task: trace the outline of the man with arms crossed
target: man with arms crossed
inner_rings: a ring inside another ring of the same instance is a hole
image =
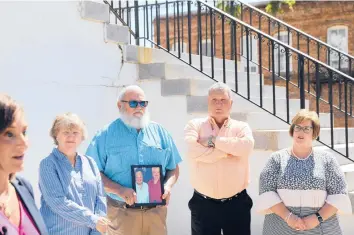
[[[234,120],[230,118],[230,114],[232,106],[231,90],[228,86],[222,83],[217,83],[209,89],[208,98],[208,117],[191,120],[185,127],[185,140],[188,149],[187,153],[190,171],[191,183],[194,189],[194,194],[188,204],[191,211],[191,223],[192,235],[212,235],[221,234],[221,229],[224,235],[250,235],[250,213],[253,203],[246,191],[249,181],[249,158],[254,146],[254,141],[251,130],[248,124],[243,122]]]
[[[177,180],[179,173],[178,164],[182,161],[177,149],[169,133],[160,125],[154,122],[150,122],[147,108],[148,102],[145,97],[144,91],[139,86],[127,86],[119,95],[117,103],[121,116],[96,134],[88,148],[87,155],[94,158],[101,172],[102,179],[107,195],[107,215],[111,223],[107,234],[124,235],[167,235],[166,224],[167,206],[130,208],[126,205],[132,205],[137,202],[136,192],[132,189],[131,165],[162,165],[162,170],[165,194],[161,196],[168,204],[171,189]]]

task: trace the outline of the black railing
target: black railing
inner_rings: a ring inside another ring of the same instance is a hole
[[[354,158],[349,153],[349,142],[354,142],[354,134],[349,126],[354,125],[354,121],[351,117],[352,109],[351,87],[354,82],[353,78],[306,54],[297,49],[292,47],[281,41],[203,1],[157,1],[143,4],[139,1],[135,1],[132,5],[115,2],[110,2],[111,10],[121,18],[134,32],[135,44],[154,47],[165,51],[189,65],[214,81],[222,81],[230,85],[235,93],[287,123],[291,123],[291,117],[298,108],[308,108],[307,98],[311,101],[310,109],[314,110],[318,113],[329,113],[329,127],[322,129],[319,141],[354,162]],[[328,93],[321,93],[320,86],[327,86]],[[276,85],[283,85],[285,90],[284,95]],[[336,143],[346,147],[341,150],[337,148]],[[321,84],[325,79],[329,84]],[[339,92],[344,95],[336,96]],[[335,128],[339,126],[343,128]]]
[[[226,10],[240,20],[257,28],[270,36],[275,37],[279,40],[291,46],[296,48],[306,54],[354,78],[354,71],[352,70],[354,63],[354,56],[353,56],[318,39],[288,24],[250,4],[243,2],[245,1],[235,0],[223,1],[222,4],[218,1],[209,0],[203,0],[222,10]],[[338,91],[337,95],[340,101],[344,95],[344,91],[342,89],[343,83],[337,87]],[[311,84],[315,86],[314,81],[310,81],[310,73],[306,74],[308,90],[309,92]],[[342,102],[338,102],[335,108],[345,111]],[[278,67],[278,74],[281,73],[280,68],[281,53],[278,53]],[[321,84],[328,84],[328,80],[325,78],[320,81]],[[350,94],[352,94],[354,89],[350,83],[349,88]],[[353,110],[350,105],[350,116],[354,117]],[[306,2],[298,4],[312,4],[312,3]],[[322,86],[318,87],[321,91]],[[347,27],[347,36],[349,35]]]
[[[352,66],[354,62],[354,57],[346,52],[328,44],[288,24],[252,5],[239,0],[233,0],[229,1],[226,1],[230,7],[234,8],[237,13],[232,15],[253,26],[254,22],[258,22],[257,28],[263,32],[271,36],[280,38],[282,33],[286,36],[281,41],[296,48],[304,53],[313,57],[320,61],[321,61],[334,68],[343,72],[352,77],[354,77]],[[212,1],[204,0],[207,2],[211,2],[215,7],[218,1]],[[226,5],[224,3],[221,8]]]

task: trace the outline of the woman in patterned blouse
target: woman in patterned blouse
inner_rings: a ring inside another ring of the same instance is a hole
[[[40,164],[39,185],[42,194],[40,211],[48,228],[50,235],[91,235],[105,233],[109,222],[105,217],[106,213],[106,205],[100,173],[94,160],[90,157],[78,153],[77,149],[86,136],[86,129],[84,124],[77,115],[70,113],[66,113],[57,117],[54,122],[51,131],[51,136],[57,146],[53,150],[49,156],[42,160]]]
[[[320,132],[320,126],[319,119],[316,113],[301,109],[293,119],[289,132],[293,139],[293,143],[291,147],[273,153],[267,163],[260,176],[260,195],[258,207],[259,211],[265,215],[263,230],[263,235],[293,235],[297,234],[312,235],[341,235],[342,233],[337,217],[337,213],[352,213],[351,208],[351,203],[347,193],[347,187],[344,176],[337,161],[334,156],[326,152],[322,151],[313,150],[312,142],[317,138]]]

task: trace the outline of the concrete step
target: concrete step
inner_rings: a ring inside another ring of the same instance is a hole
[[[123,26],[114,24],[105,24],[104,30],[105,42],[108,42],[118,44],[128,44],[130,39],[130,34],[129,29],[127,26]]]
[[[352,210],[354,213],[354,191],[349,191],[349,193],[348,194],[351,201],[352,206]],[[351,221],[353,221],[352,219]]]
[[[177,95],[207,95],[208,89],[211,85],[215,84],[215,81],[208,79],[171,79],[167,80],[162,80],[162,96]],[[273,95],[273,87],[266,85],[262,85],[262,96],[266,98],[271,98]],[[260,97],[260,85],[250,84],[250,93],[252,97]],[[238,83],[238,93],[242,95],[247,96],[247,83]],[[286,87],[281,87],[275,86],[276,97],[285,97],[286,93]],[[227,85],[229,85],[231,89],[235,89],[234,86],[234,82]]]
[[[188,65],[172,64],[160,63],[151,63],[147,64],[140,64],[138,73],[140,79],[203,79],[205,80],[210,78],[199,71],[193,68]],[[235,81],[235,74],[233,70],[227,70],[226,73],[226,79],[227,83],[231,83]],[[214,74],[215,75],[214,79],[218,81],[223,81],[223,69],[215,69]],[[259,75],[255,74],[250,74],[249,80],[250,84],[260,84]],[[247,83],[247,73],[243,72],[238,72],[238,83]],[[211,74],[210,69],[205,69],[206,73]],[[264,83],[264,79],[262,77],[262,84]]]
[[[354,163],[352,163],[350,164],[342,165],[341,168],[344,173],[348,187],[348,190],[349,192],[354,191]]]
[[[275,117],[271,114],[266,112],[247,112],[249,113],[241,112],[231,113],[232,118],[237,120],[244,121],[250,124],[251,128],[254,130],[280,129],[287,130],[290,128],[290,124],[288,124],[285,122]],[[321,127],[323,128],[330,127],[329,118],[329,114],[325,113],[320,113],[319,118],[320,116]],[[283,118],[286,122],[286,118],[287,114],[285,113],[277,113],[277,116]],[[291,123],[292,118],[297,114],[295,113],[290,113],[289,117],[289,119]]]
[[[188,96],[187,99],[187,113],[198,113],[203,112],[201,113],[207,112],[207,96]],[[257,106],[251,103],[247,100],[233,93],[233,101],[234,101],[232,109],[233,112],[261,112],[264,111]],[[293,113],[297,112],[300,108],[300,99],[289,99],[289,110]],[[286,99],[276,99],[276,110],[279,110],[279,112],[285,112],[287,105]],[[263,98],[263,108],[269,111],[273,110],[273,98]],[[258,104],[259,104],[259,98],[252,98],[251,100]],[[306,99],[305,106],[307,109],[310,103]]]
[[[109,23],[110,20],[109,7],[107,4],[95,2],[93,1],[81,1],[80,4],[81,7],[79,9],[81,17],[86,20],[103,23]]]
[[[258,130],[254,132],[255,140],[255,148],[258,149],[273,150],[277,150],[285,148],[291,146],[292,142],[292,138],[289,135],[288,130],[277,130],[271,129],[273,130]],[[334,145],[345,144],[345,128],[333,128]],[[320,137],[320,141],[330,146],[331,144],[331,128],[321,128]],[[349,128],[348,131],[349,143],[354,143],[354,128]],[[314,146],[320,146],[322,145],[319,141],[314,141]],[[354,155],[350,156],[349,154],[350,159],[354,159]]]
[[[163,50],[155,48],[145,48],[140,46],[132,45],[127,45],[125,48],[125,57],[126,61],[136,63],[143,61],[146,63],[161,63],[185,65],[185,63],[179,59],[167,52]],[[192,61],[192,65],[199,69],[200,67],[200,56],[195,54],[191,54]],[[235,71],[235,61],[226,59],[225,62],[226,70],[230,70]],[[206,56],[202,56],[203,64],[203,68],[211,68],[211,57]],[[223,68],[223,60],[218,58],[214,58],[214,68],[221,69]],[[188,63],[189,63],[189,53],[181,53],[181,59]],[[171,53],[178,56],[176,52],[171,51]],[[240,68],[241,63],[238,61],[238,68]],[[240,69],[237,70],[240,71]]]

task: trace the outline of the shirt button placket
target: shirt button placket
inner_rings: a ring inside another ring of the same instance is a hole
[[[144,165],[144,160],[142,152],[142,148],[145,148],[141,146],[143,145],[139,144],[143,141],[141,140],[143,135],[141,132],[138,135],[137,141],[138,151],[138,160],[140,165]]]

